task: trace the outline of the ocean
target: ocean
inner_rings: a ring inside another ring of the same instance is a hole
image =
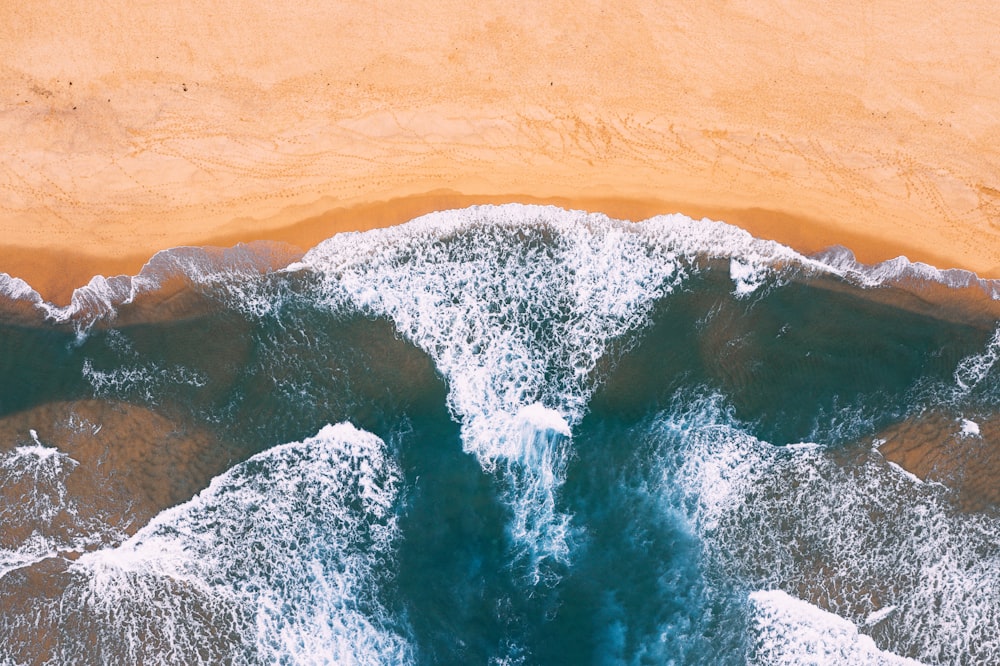
[[[841,247],[808,257],[725,224],[673,215],[632,223],[550,207],[507,205],[440,212],[388,229],[335,235],[304,254],[284,245],[257,243],[228,249],[182,248],[161,252],[136,277],[96,278],[65,307],[54,307],[17,278],[0,278],[0,642],[0,664],[994,664],[1000,662],[1000,333],[1000,283],[900,260],[865,267]]]

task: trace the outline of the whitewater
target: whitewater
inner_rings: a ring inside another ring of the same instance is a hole
[[[1000,660],[1000,418],[999,336],[996,282],[899,260],[866,267],[841,248],[808,257],[720,222],[671,215],[634,223],[550,207],[504,205],[433,213],[395,228],[335,235],[307,252],[261,243],[228,249],[182,248],[159,253],[138,276],[96,277],[63,308],[47,303],[23,281],[0,274],[0,369],[0,637],[0,663],[362,663],[991,664]]]

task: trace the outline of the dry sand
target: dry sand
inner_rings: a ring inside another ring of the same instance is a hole
[[[238,240],[281,239],[307,247],[337,231],[400,222],[427,210],[490,201],[545,201],[638,219],[660,211],[721,218],[806,251],[841,242],[869,262],[898,255],[1000,277],[1000,53],[1000,5],[988,2],[911,2],[689,3],[468,2],[300,2],[291,7],[228,0],[175,3],[41,1],[0,5],[0,270],[24,277],[57,301],[95,273],[134,272],[156,250],[184,244],[228,244]]]

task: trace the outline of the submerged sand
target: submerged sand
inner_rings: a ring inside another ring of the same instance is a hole
[[[303,2],[289,8],[234,1],[138,5],[116,0],[105,3],[9,3],[0,8],[0,129],[5,145],[0,158],[0,270],[24,277],[57,301],[95,273],[135,272],[154,251],[184,244],[230,244],[238,240],[277,239],[307,247],[336,231],[395,223],[431,209],[488,201],[545,201],[637,219],[665,211],[720,218],[808,252],[841,242],[869,262],[898,255],[1000,277],[1000,61],[994,53],[1000,16],[996,3],[794,3],[690,3],[685,7],[643,0],[625,7],[597,3]]]

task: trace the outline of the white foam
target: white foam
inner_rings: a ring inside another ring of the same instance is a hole
[[[40,521],[49,521],[62,510],[65,500],[65,478],[80,464],[68,455],[55,448],[43,445],[38,439],[37,432],[31,429],[30,434],[35,443],[31,445],[19,446],[10,451],[0,455],[0,486],[9,487],[19,484],[25,487],[31,494],[20,497],[22,503],[32,503],[35,507],[33,511]]]
[[[961,419],[961,435],[965,437],[976,437],[980,436],[980,427],[977,422],[967,419]]]
[[[813,442],[802,442],[796,443],[788,444],[784,446],[785,449],[790,451],[803,450],[813,450],[821,448],[821,445]]]
[[[603,215],[513,204],[434,213],[397,227],[335,236],[308,252],[296,270],[308,266],[322,276],[326,305],[339,309],[347,303],[371,315],[389,317],[407,339],[430,354],[449,384],[449,407],[461,423],[464,449],[476,455],[484,469],[502,474],[518,524],[534,523],[530,498],[558,496],[571,446],[566,441],[553,449],[551,458],[525,458],[522,410],[537,403],[551,409],[570,428],[581,419],[598,379],[594,372],[612,342],[633,336],[646,325],[655,302],[681,285],[705,258],[740,258],[738,264],[797,266],[802,270],[825,270],[821,266],[776,243],[755,240],[747,233],[729,225],[677,215],[656,217],[636,224],[612,220]],[[553,532],[560,532],[568,517],[556,511],[552,514]],[[566,552],[566,544],[555,540],[552,554]],[[532,467],[544,461],[546,470]]]
[[[79,465],[78,461],[55,448],[42,444],[36,431],[30,429],[29,434],[34,443],[20,446],[0,454],[0,522],[6,529],[0,536],[0,578],[13,570],[52,556],[59,551],[78,550],[98,543],[117,532],[100,518],[84,518],[79,515],[76,501],[67,495],[67,480]],[[13,538],[13,534],[25,534],[23,538]]]
[[[0,548],[0,580],[9,573],[56,555],[57,551],[48,539],[35,532],[22,542],[15,548]]]
[[[778,590],[755,591],[748,596],[753,609],[752,628],[754,642],[752,663],[775,666],[809,664],[838,666],[842,664],[862,664],[888,666],[919,666],[920,662],[880,650],[869,636],[859,633],[857,626],[846,620]]]
[[[730,261],[730,276],[734,283],[734,295],[741,298],[751,295],[764,285],[773,272],[767,264],[755,264],[738,257],[733,257]]]
[[[865,287],[895,286],[904,287],[931,282],[957,289],[966,288],[977,288],[990,298],[996,300],[1000,299],[1000,281],[980,278],[972,272],[960,269],[940,269],[924,263],[910,261],[907,257],[902,256],[872,265],[860,264],[850,250],[841,246],[837,246],[811,257],[826,266],[832,271],[855,284]]]
[[[58,608],[50,609],[55,622],[65,621],[66,613],[74,613],[97,631],[98,641],[86,636],[62,636],[57,655],[66,662],[125,661],[144,663],[216,663],[220,661],[278,663],[406,663],[414,660],[403,620],[391,617],[378,599],[380,582],[391,579],[395,544],[398,534],[394,505],[400,474],[382,440],[346,424],[325,427],[308,440],[277,446],[227,471],[191,501],[163,512],[117,548],[84,554],[69,569],[74,577]]]
[[[0,272],[0,296],[13,300],[26,300],[35,304],[41,303],[41,296],[26,282],[22,279],[10,276],[9,274]]]
[[[571,430],[569,425],[563,417],[559,413],[554,410],[548,409],[539,403],[533,403],[519,410],[517,416],[525,422],[540,432],[549,431],[560,434],[566,437],[571,436]]]
[[[997,328],[983,352],[971,355],[963,359],[959,363],[954,374],[954,380],[958,388],[958,396],[967,394],[975,388],[978,384],[984,380],[1000,357],[1000,328]]]
[[[667,507],[687,506],[692,527],[702,540],[704,557],[713,571],[739,585],[782,590],[804,597],[856,625],[871,628],[880,648],[931,663],[997,663],[1000,659],[1000,557],[995,545],[1000,523],[994,514],[957,512],[947,489],[901,473],[879,456],[860,449],[848,465],[838,463],[840,453],[820,447],[801,448],[775,447],[751,437],[736,422],[718,397],[682,402],[683,407],[665,413],[656,428],[661,445],[662,491]],[[795,655],[795,632],[786,633],[791,646],[786,654]],[[890,605],[896,609],[883,617],[877,614]]]
[[[88,284],[74,291],[69,306],[59,307],[47,302],[25,281],[0,272],[0,293],[15,300],[28,300],[52,321],[73,324],[81,339],[97,321],[114,321],[121,306],[131,303],[140,295],[158,289],[165,276],[180,276],[235,309],[252,316],[265,316],[279,308],[286,294],[259,279],[263,272],[289,274],[317,267],[317,255],[293,263],[290,249],[267,243],[249,243],[227,248],[176,247],[156,253],[136,276],[95,276]],[[706,219],[698,221],[679,214],[658,216],[631,226],[643,227],[655,245],[668,244],[670,252],[685,256],[697,253],[706,258],[729,259],[735,294],[740,298],[753,293],[770,280],[779,279],[790,266],[800,271],[835,274],[861,287],[898,286],[930,281],[957,288],[976,287],[995,300],[1000,297],[1000,281],[981,279],[971,272],[955,269],[943,270],[901,257],[874,265],[861,265],[847,248],[835,247],[812,257],[805,257],[778,243],[758,240],[737,227]],[[367,231],[363,234],[341,233],[320,245],[348,237],[367,236],[391,242],[416,239],[433,242],[435,235],[460,232],[478,224],[485,218],[532,227],[542,218],[558,226],[584,219],[592,226],[621,224],[604,216],[548,207],[509,204],[502,206],[474,206],[464,210],[433,213],[408,223],[409,232],[397,228]],[[621,256],[617,263],[628,262],[629,256]]]
[[[261,276],[272,271],[291,256],[291,250],[263,242],[236,245],[230,248],[204,248],[183,246],[157,252],[143,267],[137,275],[95,276],[85,286],[74,289],[70,304],[62,307],[43,301],[39,295],[22,281],[10,279],[12,293],[30,296],[33,303],[50,321],[72,325],[81,341],[97,322],[114,322],[121,307],[133,303],[139,296],[156,291],[169,278],[181,278],[190,286],[221,301],[236,310],[255,316],[263,316],[281,305],[280,294],[263,284]],[[4,274],[0,273],[0,291],[5,287]]]
[[[170,386],[184,386],[203,387],[209,381],[204,374],[194,369],[181,365],[164,366],[156,363],[136,363],[132,365],[125,362],[109,370],[102,370],[95,368],[91,359],[86,358],[81,369],[83,378],[90,384],[96,396],[120,399],[124,396],[141,399],[149,404],[156,404],[166,388]]]
[[[872,627],[888,617],[897,610],[897,606],[890,605],[875,611],[874,611],[867,616],[864,621],[864,627]]]
[[[105,344],[116,354],[116,363],[107,369],[96,368],[92,359],[85,357],[81,370],[82,377],[92,388],[96,396],[114,399],[139,399],[149,404],[157,404],[161,396],[175,387],[188,386],[199,388],[206,386],[208,382],[207,376],[193,368],[178,364],[166,364],[144,361],[131,342],[119,329],[109,329],[105,337]]]
[[[512,500],[515,509],[511,532],[528,562],[528,576],[534,585],[544,578],[552,579],[552,571],[544,566],[547,557],[559,562],[568,562],[571,548],[570,516],[557,509],[557,494],[565,477],[565,469],[569,456],[570,429],[563,416],[536,403],[521,409],[516,418],[521,424],[519,430],[507,424],[498,429],[497,458],[517,494]]]
[[[888,466],[897,473],[905,477],[913,483],[916,484],[922,484],[925,482],[914,474],[905,469],[897,463],[891,461],[887,461]]]

